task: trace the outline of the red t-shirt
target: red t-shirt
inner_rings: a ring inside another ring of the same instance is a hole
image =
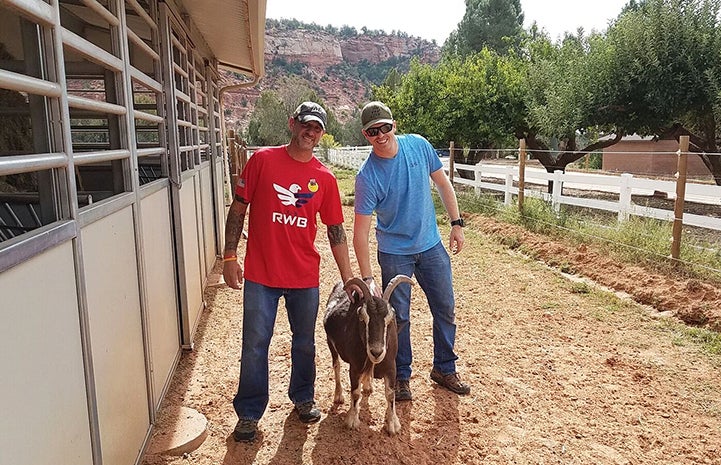
[[[317,227],[316,216],[320,212],[320,220],[327,225],[343,224],[343,215],[337,181],[332,172],[314,157],[309,162],[299,162],[290,157],[285,146],[260,149],[255,152],[246,165],[235,188],[235,193],[249,203],[248,224],[248,238],[244,263],[244,275],[247,279],[270,287],[283,288],[310,288],[319,286],[320,255],[315,245]]]

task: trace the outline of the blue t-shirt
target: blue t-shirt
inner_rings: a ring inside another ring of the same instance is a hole
[[[442,168],[442,164],[437,154],[429,142],[419,134],[397,135],[398,152],[393,159],[380,158],[372,151],[359,170],[355,182],[355,213],[363,215],[371,215],[375,210],[377,218],[376,235],[379,251],[391,254],[406,255],[424,252],[437,244],[441,239],[436,220],[435,208],[432,200],[430,174]]]

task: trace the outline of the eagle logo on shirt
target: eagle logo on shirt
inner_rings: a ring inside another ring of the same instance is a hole
[[[273,186],[279,199],[283,205],[290,206],[300,207],[309,201],[317,190],[317,184],[314,192],[308,193],[302,193],[300,185],[293,183],[287,188],[274,183]]]

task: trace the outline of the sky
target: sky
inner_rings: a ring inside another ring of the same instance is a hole
[[[355,27],[359,32],[363,26],[372,30],[382,30],[388,33],[400,31],[429,40],[435,40],[440,47],[461,20],[465,12],[465,0],[387,0],[365,2],[342,0],[267,0],[266,17],[274,19],[289,19],[293,18],[306,23],[315,23],[322,26],[330,24],[338,28],[346,25]],[[555,40],[562,36],[565,31],[574,32],[582,26],[587,33],[594,29],[600,31],[605,30],[609,21],[617,16],[628,0],[520,0],[525,18],[523,26],[527,28],[535,21],[548,32],[551,38]]]

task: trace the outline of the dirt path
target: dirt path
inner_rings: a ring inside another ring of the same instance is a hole
[[[459,370],[472,387],[471,396],[459,397],[435,386],[428,378],[432,358],[431,320],[421,293],[415,291],[412,305],[414,357],[413,402],[397,404],[403,432],[391,439],[382,431],[384,406],[379,380],[369,400],[363,400],[360,431],[347,431],[342,423],[349,404],[332,406],[333,376],[320,317],[317,331],[318,367],[316,398],[324,414],[321,422],[307,427],[299,422],[286,395],[289,369],[289,340],[287,319],[281,310],[271,348],[271,402],[260,424],[261,436],[251,445],[234,442],[231,435],[236,419],[231,403],[237,384],[240,343],[241,293],[220,285],[209,287],[205,294],[209,307],[201,322],[194,352],[184,354],[165,400],[154,435],[162,435],[173,420],[173,406],[186,405],[203,413],[209,420],[209,436],[196,451],[184,457],[146,456],[142,464],[302,464],[307,465],[364,464],[629,464],[721,464],[721,358],[704,355],[696,345],[682,343],[674,335],[674,320],[606,292],[570,280],[541,264],[500,246],[486,234],[521,234],[493,222],[476,218],[466,230],[467,248],[453,259],[457,304]],[[719,308],[719,288],[655,277],[649,281],[624,273],[625,267],[609,263],[599,253],[595,279],[605,275],[624,283],[626,292],[675,289],[675,296],[714,318]],[[320,241],[323,258],[321,301],[325,300],[338,274],[324,239]],[[588,251],[575,252],[558,243],[554,250],[568,259],[588,257]],[[592,259],[577,270],[593,269]],[[543,240],[531,235],[524,239],[529,243]]]

